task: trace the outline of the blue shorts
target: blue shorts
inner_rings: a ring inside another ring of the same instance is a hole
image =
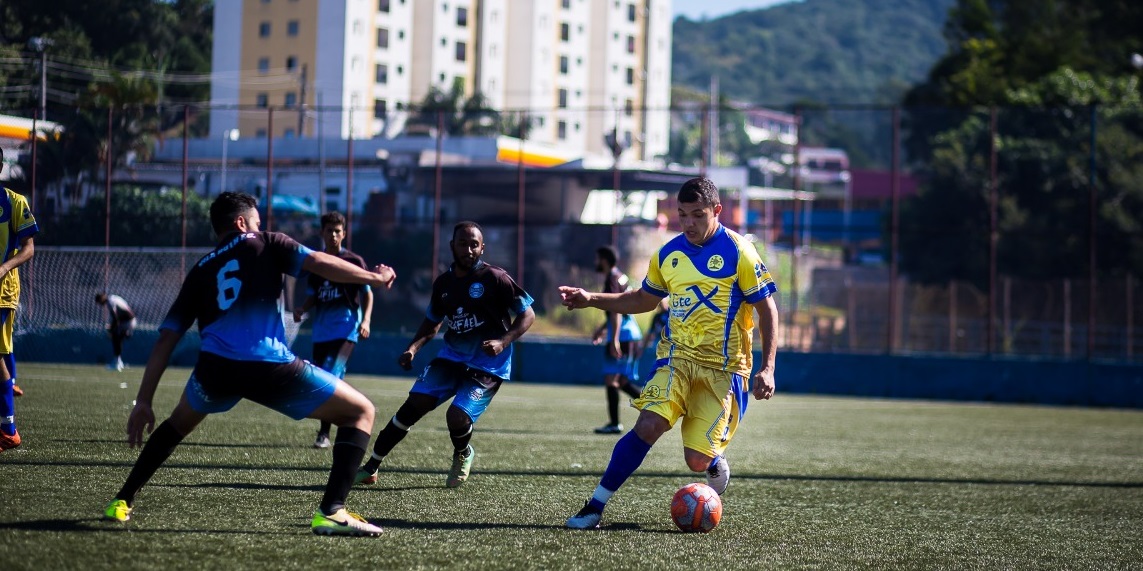
[[[221,413],[230,410],[242,399],[250,400],[297,420],[305,418],[332,396],[340,380],[328,372],[300,359],[287,363],[275,363],[231,360],[203,351],[183,391],[192,409],[203,414]]]
[[[612,356],[607,345],[603,348],[604,356],[601,371],[603,375],[621,375],[632,381],[639,381],[639,376],[637,366],[637,360],[634,354],[634,349],[635,343],[631,341],[621,341],[620,346],[621,356],[617,358]]]
[[[486,410],[504,380],[481,370],[470,368],[466,364],[436,357],[426,367],[417,379],[410,390],[410,394],[422,394],[434,397],[438,400],[434,408],[438,407],[449,399],[453,399],[452,405],[464,411],[474,424]]]

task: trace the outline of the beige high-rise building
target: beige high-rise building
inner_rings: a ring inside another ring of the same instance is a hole
[[[495,110],[527,118],[527,140],[547,144],[569,155],[611,159],[605,136],[614,132],[624,148],[622,162],[652,160],[668,151],[671,29],[671,0],[229,0],[215,3],[211,129],[214,138],[237,128],[243,137],[266,137],[272,128],[274,137],[366,138],[399,136],[403,131],[409,106],[421,103],[432,88],[448,93],[457,85],[468,98],[479,92]]]

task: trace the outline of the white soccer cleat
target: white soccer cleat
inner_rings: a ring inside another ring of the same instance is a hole
[[[730,477],[730,469],[727,461],[724,457],[720,456],[717,462],[706,471],[707,477],[707,484],[721,496],[727,489]]]

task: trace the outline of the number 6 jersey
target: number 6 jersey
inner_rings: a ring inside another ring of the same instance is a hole
[[[188,274],[177,297],[160,327],[184,334],[197,319],[201,340],[201,351],[235,360],[286,363],[293,361],[294,357],[286,342],[280,301],[283,288],[283,273],[297,277],[301,272],[303,262],[313,251],[283,234],[274,232],[232,233],[214,250],[198,261]]]

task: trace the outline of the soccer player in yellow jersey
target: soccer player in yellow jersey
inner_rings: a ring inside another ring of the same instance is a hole
[[[656,353],[656,370],[633,405],[641,411],[633,429],[616,442],[610,462],[590,500],[565,525],[572,529],[598,528],[607,502],[643,461],[653,444],[681,419],[685,461],[693,472],[706,472],[708,482],[721,496],[729,482],[729,467],[723,455],[747,407],[749,393],[759,400],[773,396],[778,312],[773,296],[777,287],[752,244],[717,221],[722,210],[716,186],[706,178],[695,178],[684,183],[677,194],[678,214],[683,233],[663,245],[652,258],[642,288],[621,293],[593,293],[577,287],[559,287],[563,304],[570,310],[592,307],[618,313],[642,313],[654,310],[665,296],[670,298],[669,319]],[[752,377],[752,335],[756,311],[762,346],[762,365]]]
[[[14,410],[14,383],[7,361],[13,350],[13,342],[15,311],[19,301],[20,286],[17,268],[31,258],[34,252],[33,236],[38,232],[38,226],[26,199],[21,195],[4,187],[0,195],[0,451],[18,447],[22,441],[16,428]],[[0,163],[3,159],[3,153],[0,149]]]

